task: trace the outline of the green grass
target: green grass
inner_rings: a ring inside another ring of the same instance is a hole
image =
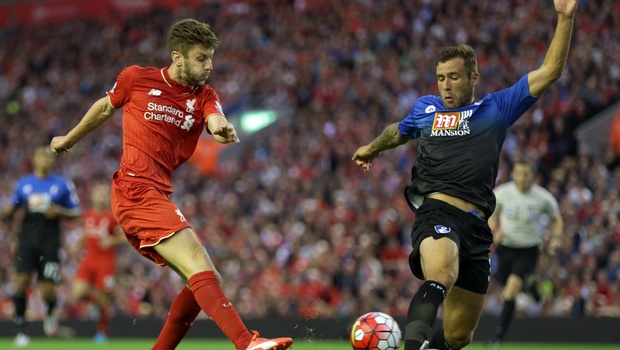
[[[89,339],[59,339],[33,338],[29,346],[24,349],[31,350],[83,350],[87,349],[100,350],[148,350],[153,345],[154,339],[115,339],[103,344],[95,344]],[[601,345],[583,344],[544,344],[522,343],[508,343],[501,347],[501,350],[565,350],[616,349],[620,348],[618,344]],[[207,340],[187,339],[181,343],[177,350],[234,350],[232,344],[226,340]],[[335,341],[314,341],[300,339],[295,342],[293,348],[295,350],[351,350],[350,345],[345,340]],[[15,349],[12,344],[12,339],[6,338],[0,338],[0,349],[6,350]],[[472,350],[477,350],[488,349],[481,344],[475,343],[465,349]]]

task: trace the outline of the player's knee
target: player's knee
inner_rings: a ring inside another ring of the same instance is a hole
[[[516,297],[520,292],[522,288],[523,284],[522,280],[519,276],[515,275],[511,275],[508,279],[506,284],[502,292],[502,294],[505,299],[512,300],[516,298]]]
[[[455,330],[450,332],[446,332],[445,335],[446,342],[454,349],[460,349],[470,344],[473,340],[473,332],[469,332],[464,330]]]
[[[448,268],[447,267],[435,271],[431,273],[429,273],[425,276],[427,280],[437,281],[443,285],[448,289],[452,287],[456,281],[458,276],[458,269]]]

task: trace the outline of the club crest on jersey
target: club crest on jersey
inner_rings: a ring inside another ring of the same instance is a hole
[[[191,114],[194,113],[194,106],[196,102],[196,98],[189,100],[186,100],[186,104],[187,108],[186,107],[186,112]]]
[[[468,121],[473,114],[472,109],[460,112],[436,112],[434,118],[430,137],[431,136],[461,136],[470,134],[470,130]]]
[[[442,234],[448,234],[450,231],[451,233],[451,228],[446,226],[440,225],[435,225],[434,228],[437,233]]]

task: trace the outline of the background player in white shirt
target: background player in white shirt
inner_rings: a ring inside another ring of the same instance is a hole
[[[499,345],[503,340],[514,316],[515,308],[515,299],[521,291],[528,276],[534,272],[536,266],[546,227],[550,230],[549,252],[553,254],[559,246],[563,228],[563,221],[558,208],[558,202],[552,194],[542,187],[534,184],[534,173],[533,164],[527,160],[520,160],[514,163],[512,173],[512,181],[498,186],[494,191],[497,199],[496,210],[489,220],[489,225],[494,233],[494,240],[497,246],[496,252],[499,259],[498,270],[495,277],[504,287],[502,293],[504,303],[500,319],[500,323],[495,332],[495,336],[488,345]],[[549,219],[549,225],[543,225],[545,217]]]

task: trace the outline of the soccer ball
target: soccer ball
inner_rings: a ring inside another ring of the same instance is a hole
[[[350,339],[351,344],[354,350],[395,350],[400,346],[401,338],[401,331],[397,322],[388,314],[380,312],[370,312],[359,317],[353,325],[351,332]]]

